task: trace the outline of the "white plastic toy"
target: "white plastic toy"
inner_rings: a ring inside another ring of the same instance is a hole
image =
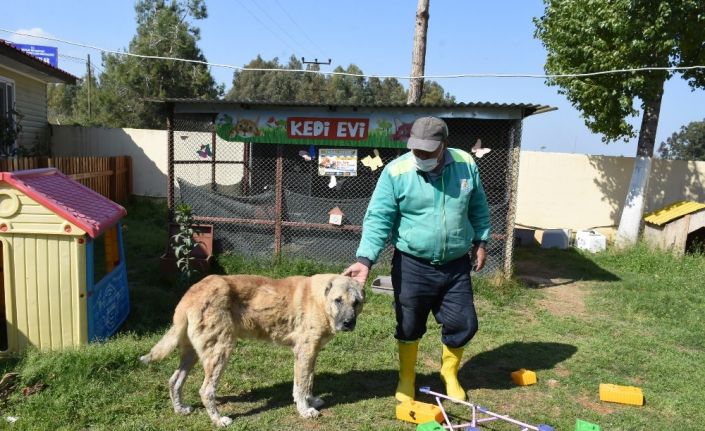
[[[467,401],[464,401],[449,397],[443,394],[431,391],[429,387],[421,387],[419,391],[435,397],[436,401],[442,412],[445,422],[444,427],[449,430],[482,431],[477,425],[481,423],[497,420],[501,420],[515,425],[521,427],[521,431],[554,431],[554,428],[545,424],[540,424],[536,426],[530,425],[514,419],[507,415],[503,415],[492,412],[480,406]],[[466,423],[454,425],[451,422],[442,404],[441,399],[447,400],[470,407],[472,411],[472,418],[470,423]]]

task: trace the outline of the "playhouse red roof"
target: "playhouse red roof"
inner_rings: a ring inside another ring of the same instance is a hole
[[[106,229],[112,226],[127,214],[125,209],[121,206],[91,189],[70,178],[54,168],[46,168],[21,171],[0,173],[0,180],[13,186],[27,195],[85,231],[93,238],[97,237]]]

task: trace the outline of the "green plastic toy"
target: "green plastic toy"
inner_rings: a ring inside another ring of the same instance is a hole
[[[440,424],[438,422],[434,420],[434,421],[427,422],[420,424],[417,425],[416,431],[445,431],[445,428]]]
[[[575,431],[601,431],[601,427],[599,425],[578,419],[576,421]]]

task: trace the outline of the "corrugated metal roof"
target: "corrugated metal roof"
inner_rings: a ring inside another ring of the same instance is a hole
[[[76,84],[77,77],[59,68],[46,63],[33,55],[28,54],[12,45],[4,40],[0,40],[0,55],[4,56],[14,61],[18,67],[26,68],[25,72],[30,71],[37,75],[40,75],[46,82],[59,83]]]
[[[670,205],[645,215],[644,219],[646,222],[660,226],[686,215],[700,210],[705,209],[705,204],[691,201],[682,201]]]
[[[320,107],[325,108],[336,107],[363,108],[403,108],[407,109],[420,108],[450,109],[475,108],[520,109],[524,110],[524,117],[551,111],[555,110],[558,108],[545,105],[526,103],[494,103],[490,102],[446,103],[437,104],[423,103],[416,104],[396,103],[387,103],[383,104],[379,103],[368,104],[340,103],[333,104],[316,102],[284,102],[250,101],[215,99],[179,98],[168,98],[166,99],[153,99],[150,101],[157,102],[199,104],[209,104],[238,105],[251,108],[274,106],[279,107]]]

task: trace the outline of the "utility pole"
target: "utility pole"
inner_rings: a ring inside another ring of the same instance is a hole
[[[412,54],[412,70],[409,91],[407,100],[407,104],[416,104],[420,103],[423,91],[423,78],[419,78],[424,75],[427,33],[429,14],[429,0],[419,0],[416,13],[416,20],[413,49]]]
[[[87,73],[88,85],[87,89],[88,101],[88,121],[90,124],[92,115],[91,104],[91,90],[92,82],[91,73],[91,69],[90,54],[87,54]]]

